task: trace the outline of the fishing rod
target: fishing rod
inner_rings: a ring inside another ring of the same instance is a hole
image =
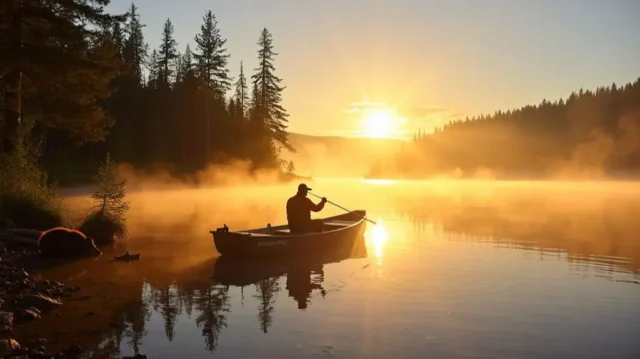
[[[355,214],[354,212],[346,208],[331,201],[325,199],[326,201],[327,202],[350,213]],[[320,199],[325,198],[310,192],[307,193],[311,195]],[[378,225],[377,224],[376,222],[365,217],[364,219],[374,224],[374,225]]]

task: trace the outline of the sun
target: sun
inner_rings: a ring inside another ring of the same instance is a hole
[[[379,138],[390,137],[397,126],[397,117],[391,112],[384,109],[372,109],[365,112],[362,125],[364,134],[368,137]]]

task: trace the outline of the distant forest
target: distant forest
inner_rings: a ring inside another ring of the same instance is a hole
[[[580,89],[567,98],[554,101],[543,100],[540,104],[527,106],[518,109],[454,121],[428,134],[419,131],[411,142],[389,157],[378,160],[370,169],[368,177],[422,178],[435,177],[512,179],[595,179],[636,177],[640,172],[640,79],[621,88],[615,84],[592,91]]]
[[[0,5],[0,124],[2,136],[1,153],[9,153],[14,148],[24,145],[41,153],[40,163],[60,184],[85,183],[109,152],[114,160],[131,164],[139,168],[160,165],[180,173],[192,173],[212,164],[238,159],[250,161],[255,168],[292,169],[292,164],[281,161],[278,155],[282,149],[293,150],[287,138],[288,113],[281,105],[283,86],[273,64],[276,56],[272,35],[266,28],[256,36],[256,58],[248,63],[228,64],[227,41],[219,28],[215,15],[210,10],[203,15],[200,32],[194,36],[194,46],[179,45],[173,36],[174,27],[169,18],[165,22],[159,47],[152,50],[145,41],[139,11],[133,2],[126,14],[106,14],[103,7],[110,1],[101,0],[90,2],[3,1]],[[240,74],[234,79],[228,74],[232,65]]]

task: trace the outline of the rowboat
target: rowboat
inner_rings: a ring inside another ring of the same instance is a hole
[[[217,251],[223,256],[230,257],[261,257],[295,255],[305,255],[309,253],[316,253],[329,250],[351,249],[354,240],[363,235],[366,225],[366,210],[357,210],[348,213],[323,219],[324,227],[322,232],[305,233],[301,234],[292,234],[287,225],[273,226],[243,231],[230,231],[227,226],[210,231]]]

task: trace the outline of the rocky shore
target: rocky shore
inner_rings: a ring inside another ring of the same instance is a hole
[[[79,345],[72,345],[59,352],[52,353],[47,350],[47,339],[43,337],[27,343],[19,343],[16,339],[21,324],[26,322],[35,321],[46,315],[56,315],[56,309],[63,305],[65,299],[72,296],[82,288],[67,286],[62,283],[48,280],[39,280],[25,270],[24,264],[28,258],[37,260],[38,256],[37,239],[41,232],[30,230],[13,230],[0,230],[0,358],[18,358],[22,359],[37,358],[78,358],[83,356],[85,349]],[[136,359],[141,359],[146,357],[140,354]]]

